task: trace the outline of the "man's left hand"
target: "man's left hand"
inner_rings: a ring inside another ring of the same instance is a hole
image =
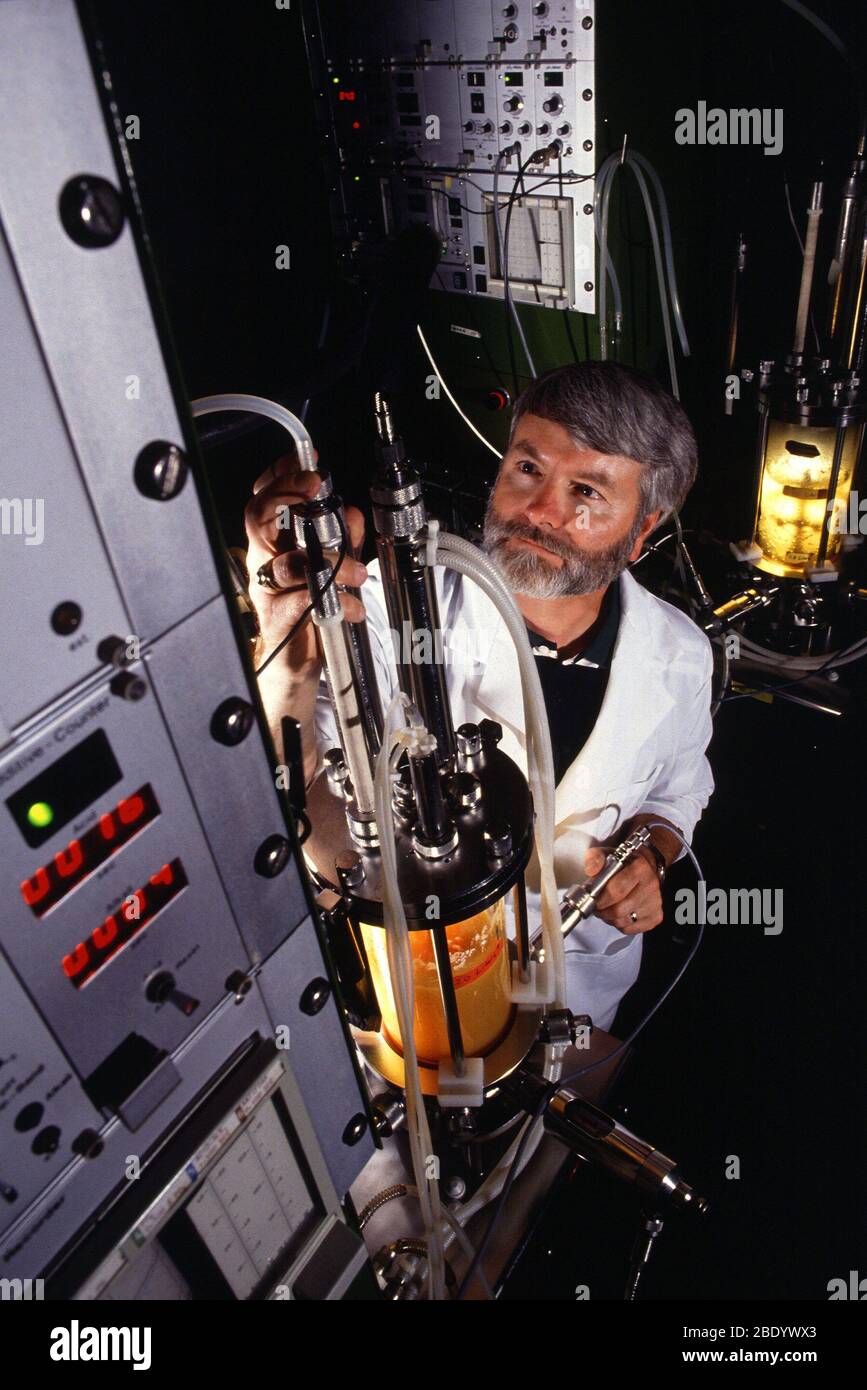
[[[642,849],[608,882],[597,902],[596,915],[626,935],[632,935],[646,932],[661,924],[664,916],[660,881],[656,861],[650,849]],[[603,869],[608,852],[605,848],[593,847],[585,854],[585,871],[591,878]],[[679,842],[673,835],[657,830],[654,834],[654,840],[670,864],[679,849]],[[647,820],[660,817],[639,816],[620,828],[618,840]]]

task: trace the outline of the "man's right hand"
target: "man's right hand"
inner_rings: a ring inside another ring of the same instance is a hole
[[[257,614],[262,641],[257,664],[265,660],[301,616],[309,603],[304,570],[304,552],[296,548],[287,510],[310,500],[322,485],[319,473],[300,470],[295,454],[283,456],[257,479],[244,514],[248,542],[247,563],[250,597]],[[272,665],[290,674],[293,685],[319,682],[319,659],[314,625],[306,622]],[[367,569],[348,553],[339,568],[336,582],[358,589],[367,577]],[[351,551],[357,553],[364,539],[364,521],[362,513],[353,507],[345,509]],[[351,594],[339,594],[347,621],[360,621],[366,616],[362,602]],[[291,592],[281,592],[259,584],[256,572],[270,560],[274,583]],[[336,553],[325,552],[332,565],[337,559]]]

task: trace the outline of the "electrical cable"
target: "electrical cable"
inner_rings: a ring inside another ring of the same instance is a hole
[[[605,360],[608,349],[607,303],[606,284],[610,278],[615,296],[615,336],[619,337],[622,320],[622,307],[614,267],[608,249],[608,227],[610,200],[616,171],[625,164],[631,168],[643,200],[656,264],[659,298],[673,393],[679,399],[679,394],[669,311],[669,304],[684,356],[689,356],[689,345],[681,310],[673,257],[671,230],[667,202],[661,182],[651,163],[635,150],[610,154],[600,168],[596,186],[595,225],[603,271],[599,293],[600,356]],[[662,234],[662,242],[646,178],[649,178],[657,197]]]
[[[778,665],[788,669],[796,669],[811,673],[830,664],[849,664],[849,661],[858,659],[862,651],[867,651],[867,636],[862,637],[846,648],[841,648],[834,652],[811,657],[788,656],[765,647],[744,636],[740,636],[741,643],[756,660],[769,665]]]
[[[500,218],[499,189],[499,175],[503,160],[510,152],[514,152],[520,164],[520,145],[516,141],[512,146],[498,152],[493,171],[493,196],[492,203],[496,245],[501,275],[504,269],[503,238]],[[508,286],[504,278],[504,307],[506,314],[506,335],[513,390],[516,400],[521,392],[513,336],[513,322],[508,303]]]
[[[791,680],[774,684],[762,684],[754,685],[750,691],[730,695],[723,698],[720,703],[727,704],[744,699],[752,699],[757,692],[766,693],[774,693],[791,688],[803,682],[819,675],[827,669],[833,669],[839,665],[849,664],[854,661],[861,660],[867,657],[867,643],[854,644],[864,648],[853,655],[838,659],[838,654],[834,654],[821,665],[802,672],[799,676]]]
[[[526,338],[516,305],[511,294],[509,275],[509,241],[512,213],[525,170],[533,160],[535,152],[530,155],[522,164],[518,153],[519,166],[512,192],[508,201],[504,234],[499,229],[499,208],[495,206],[494,213],[500,246],[501,266],[504,288],[504,295],[507,311],[512,317],[532,377],[536,378],[537,372]],[[496,181],[499,174],[495,165],[494,177]],[[502,156],[503,151],[498,157],[498,163]]]
[[[548,1084],[522,1134],[508,1174],[482,1240],[477,1246],[475,1259],[462,1281],[455,1299],[462,1299],[477,1273],[506,1205],[509,1193],[519,1170],[519,1164],[531,1130],[537,1121],[541,1120],[545,1110],[556,1092],[598,1067],[609,1063],[631,1046],[674,990],[694,958],[702,942],[705,923],[699,922],[695,940],[673,978],[651,1007],[629,1034],[611,1053]],[[676,835],[691,859],[700,883],[705,881],[699,862],[685,838],[675,827],[661,821],[647,823],[647,829],[662,828]]]
[[[858,65],[835,30],[800,0],[781,0],[781,3],[805,20],[819,32],[841,57],[853,76],[855,84],[855,96],[859,113],[859,133],[862,137],[867,127],[867,100]]]
[[[316,346],[317,353],[321,353],[326,342],[331,320],[331,301],[329,297],[325,304]],[[299,412],[299,418],[305,425],[312,397],[308,395],[304,400]]]
[[[464,412],[451,392],[436,363],[420,325],[417,325],[417,333],[429,362],[440,384],[448,399],[461,418],[472,432],[499,460],[503,455],[481,433]]]
[[[783,183],[789,219],[796,237],[801,256],[804,256],[804,244],[793,213],[788,180],[784,172]],[[821,344],[815,320],[815,313],[811,307],[810,314],[810,322],[816,348],[817,354],[821,354]]]
[[[296,635],[301,628],[310,618],[314,605],[311,600],[293,625],[260,666],[256,668],[254,674],[258,678],[276,657]],[[320,597],[325,594],[334,583],[339,568],[346,556],[348,548],[348,536],[339,510],[334,513],[340,532],[340,544],[336,561],[328,578],[320,591]]]
[[[191,410],[194,417],[221,412],[234,412],[260,414],[282,426],[292,436],[300,466],[303,471],[315,471],[316,467],[312,442],[309,433],[301,420],[281,404],[259,396],[242,393],[234,393],[197,398],[191,402]]]
[[[428,1260],[428,1298],[435,1301],[444,1297],[444,1259],[439,1188],[427,1175],[427,1159],[433,1150],[420,1079],[414,1031],[414,968],[405,908],[400,891],[392,800],[392,777],[406,748],[420,742],[425,746],[434,742],[422,723],[417,709],[403,692],[396,691],[386,713],[382,744],[376,759],[374,779],[376,818],[379,835],[382,876],[382,900],[389,974],[396,1009],[404,1059],[404,1086],[406,1101],[406,1125],[427,1244]],[[409,727],[398,727],[397,720],[405,712]]]

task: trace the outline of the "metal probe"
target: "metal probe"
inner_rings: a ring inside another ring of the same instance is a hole
[[[603,868],[594,878],[568,889],[561,902],[561,927],[563,938],[567,937],[580,921],[592,915],[601,892],[610,880],[651,838],[649,830],[643,825],[630,834],[608,854]]]

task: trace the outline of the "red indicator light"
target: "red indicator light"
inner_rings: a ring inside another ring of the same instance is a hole
[[[352,123],[352,128],[357,130],[361,128],[361,123],[357,120]]]

